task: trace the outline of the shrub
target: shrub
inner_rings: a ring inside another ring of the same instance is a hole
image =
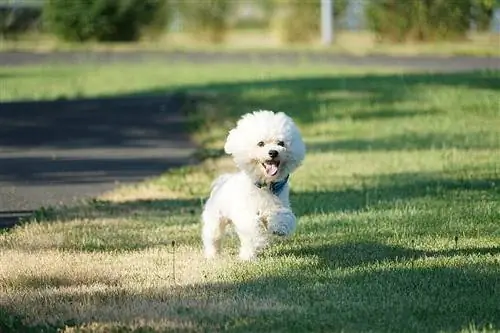
[[[26,33],[31,31],[35,31],[39,30],[41,14],[41,8],[17,8],[13,9],[11,8],[5,7],[0,9],[0,38],[7,38],[15,36],[19,34]]]
[[[382,39],[398,42],[410,40],[423,41],[460,39],[465,37],[470,27],[471,13],[471,5],[473,0],[409,0],[405,1],[397,0],[371,0],[367,7],[367,18],[370,28]]]
[[[186,30],[196,34],[200,39],[204,39],[216,43],[222,42],[226,35],[228,28],[228,20],[231,9],[231,0],[214,0],[192,1],[181,1],[177,1],[178,8],[181,15],[184,26]]]
[[[106,41],[132,41],[138,39],[143,29],[153,26],[162,28],[167,24],[166,5],[166,0],[47,0],[44,9],[44,22],[49,30],[64,40],[73,41],[85,41],[89,40]]]
[[[481,31],[488,31],[491,27],[492,20],[493,14],[495,7],[500,7],[500,0],[472,0],[472,16],[476,24],[477,29]]]
[[[321,0],[306,0],[302,1],[298,0],[275,0],[275,4],[274,11],[276,15],[275,27],[281,39],[285,42],[291,43],[298,42],[306,42],[318,37],[320,32],[321,14]],[[334,0],[334,23],[343,13],[347,5],[347,0]]]

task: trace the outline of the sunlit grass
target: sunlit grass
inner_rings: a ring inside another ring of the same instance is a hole
[[[230,232],[223,256],[211,264],[201,257],[199,235],[199,215],[211,181],[216,174],[235,168],[227,157],[207,159],[198,165],[167,172],[159,178],[116,190],[79,207],[39,212],[37,222],[31,221],[0,235],[0,272],[1,330],[110,331],[114,330],[271,332],[288,331],[462,332],[499,330],[500,268],[500,73],[490,71],[469,73],[427,74],[333,68],[303,64],[292,69],[284,66],[208,66],[151,64],[130,66],[2,69],[0,75],[6,76],[2,100],[67,98],[186,91],[186,111],[190,111],[195,138],[202,144],[201,157],[220,156],[225,134],[240,114],[261,108],[287,111],[299,124],[309,149],[304,165],[291,178],[291,202],[300,222],[297,232],[291,239],[277,241],[254,263],[239,263],[235,258],[237,240]],[[41,91],[30,91],[36,85],[42,85]]]

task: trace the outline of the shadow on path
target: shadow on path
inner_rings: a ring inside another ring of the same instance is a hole
[[[23,102],[1,103],[0,122],[2,129],[0,133],[0,211],[29,210],[48,205],[67,204],[78,198],[97,195],[121,183],[135,182],[161,173],[171,167],[183,165],[189,162],[193,151],[193,145],[186,133],[186,120],[182,111],[183,102],[181,96],[158,96],[129,97],[41,102]]]

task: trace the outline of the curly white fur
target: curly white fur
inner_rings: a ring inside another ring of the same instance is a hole
[[[284,183],[280,193],[272,193],[272,184],[286,181],[288,176],[300,165],[305,155],[305,147],[300,132],[290,117],[282,113],[275,113],[271,111],[258,111],[244,115],[239,121],[236,127],[230,131],[225,144],[225,152],[231,155],[240,171],[236,173],[222,175],[214,181],[210,197],[206,203],[202,215],[203,225],[202,236],[205,256],[214,257],[220,249],[221,243],[225,228],[229,223],[233,224],[240,240],[240,258],[244,260],[254,259],[259,250],[267,245],[270,234],[285,236],[292,234],[296,225],[296,219],[290,207],[288,182]]]

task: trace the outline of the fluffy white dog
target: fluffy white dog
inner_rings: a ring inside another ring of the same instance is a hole
[[[205,255],[209,258],[215,256],[220,249],[221,243],[225,228],[229,223],[233,224],[240,240],[240,259],[247,260],[254,259],[258,251],[266,246],[270,235],[288,236],[295,230],[296,219],[290,207],[288,177],[301,163],[305,155],[305,146],[300,133],[292,119],[283,113],[275,113],[271,111],[257,111],[245,115],[239,120],[236,127],[229,132],[224,148],[226,153],[231,155],[240,171],[236,173],[222,175],[213,182],[211,194],[205,205],[202,216],[203,224],[202,236]]]

